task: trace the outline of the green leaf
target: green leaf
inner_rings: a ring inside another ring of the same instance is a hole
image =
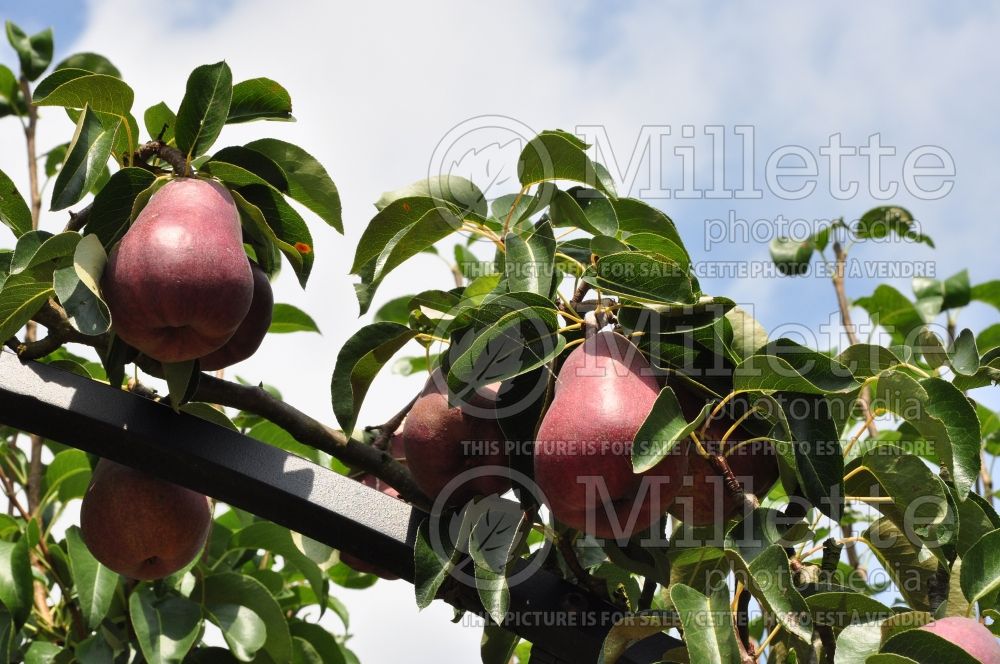
[[[614,210],[603,195],[593,190],[581,190],[591,192],[600,198],[589,201],[585,198],[577,198],[568,192],[557,190],[553,194],[550,210],[553,225],[559,227],[565,226],[578,228],[596,236],[614,236],[618,229],[617,219],[614,215]]]
[[[507,250],[504,265],[509,291],[514,292],[529,292],[548,297],[551,290],[554,273],[555,241],[550,223],[542,222],[526,239],[509,232],[503,241]]]
[[[19,238],[11,262],[10,271],[12,275],[21,273],[48,262],[73,255],[80,238],[78,233],[68,231],[56,235],[43,231],[30,231]]]
[[[54,293],[51,283],[35,281],[31,275],[13,275],[7,279],[0,294],[0,339],[7,340],[16,334],[18,330],[26,324]]]
[[[96,194],[86,227],[87,232],[96,235],[106,249],[110,249],[128,230],[134,204],[139,195],[151,187],[156,180],[155,176],[147,170],[136,167],[128,167],[115,172],[105,186]]]
[[[52,74],[40,83],[32,100],[36,106],[57,106],[74,109],[90,108],[92,112],[108,113],[123,119],[129,114],[134,100],[134,91],[120,78],[103,74],[96,74],[77,69],[63,69]]]
[[[59,656],[65,652],[59,644],[42,641],[35,641],[29,645],[24,654],[24,664],[55,664],[60,662]]]
[[[510,592],[507,581],[507,574],[510,564],[517,558],[516,552],[521,543],[519,536],[519,525],[522,519],[522,512],[517,504],[504,502],[494,497],[476,505],[479,509],[486,508],[471,530],[469,540],[469,553],[475,567],[476,588],[483,605],[495,622],[502,623],[509,609]]]
[[[89,484],[91,473],[91,466],[86,454],[80,450],[68,449],[57,453],[45,470],[46,494],[42,502],[46,502],[53,495],[57,496],[60,502],[64,503],[76,498],[82,498]]]
[[[962,569],[960,577],[961,588],[967,600],[971,603],[978,602],[1000,588],[1000,529],[989,532],[979,539],[966,553],[962,561]]]
[[[347,664],[346,656],[342,647],[334,636],[325,628],[318,624],[295,620],[290,623],[290,628],[293,638],[308,643],[313,649],[323,664]]]
[[[881,635],[880,620],[871,622],[863,622],[846,626],[837,637],[834,664],[865,664],[868,657],[878,652],[881,641]]]
[[[129,613],[138,643],[143,655],[150,664],[181,663],[198,638],[201,621],[201,610],[197,603],[173,593],[158,598],[151,585],[143,582],[131,592],[128,603]]]
[[[91,108],[87,107],[81,113],[71,145],[65,161],[56,178],[53,190],[51,210],[55,211],[64,209],[80,201],[93,187],[110,158],[118,126],[108,128]]]
[[[983,302],[991,305],[1000,311],[1000,279],[978,284],[971,289],[971,299]]]
[[[811,394],[849,393],[861,387],[846,367],[826,355],[817,352],[788,339],[783,338],[771,342],[738,365],[734,371],[734,391],[758,391],[762,392],[783,391]]]
[[[217,425],[234,431],[238,431],[238,429],[225,413],[218,409],[208,404],[199,402],[190,402],[180,406],[179,411],[202,419]]]
[[[698,299],[694,292],[691,280],[686,270],[674,261],[658,255],[641,252],[622,252],[606,255],[600,258],[595,266],[590,266],[582,279],[596,288],[642,302],[661,303],[694,304]]]
[[[651,410],[635,435],[632,451],[632,464],[634,473],[646,472],[655,466],[674,449],[677,444],[688,439],[689,435],[698,428],[705,419],[712,408],[712,404],[706,404],[694,421],[688,422],[685,418],[673,389],[668,386],[661,390]]]
[[[684,628],[685,640],[691,662],[702,664],[740,664],[740,655],[733,626],[728,594],[724,591],[718,591],[709,596],[683,584],[676,584],[670,587],[669,595],[672,602],[678,611]]]
[[[979,421],[973,406],[966,396],[952,384],[939,378],[928,378],[918,381],[899,371],[891,370],[882,374],[878,381],[875,394],[888,410],[907,420],[929,441],[934,445],[934,450],[950,474],[960,501],[965,499],[975,482],[981,465]]]
[[[929,610],[928,590],[937,572],[938,560],[931,552],[918,541],[914,543],[886,517],[877,519],[861,536],[870,544],[871,549],[906,601],[912,608],[922,611]]]
[[[163,363],[162,366],[165,380],[167,384],[171,406],[175,412],[179,412],[179,407],[186,399],[190,386],[196,375],[197,359],[183,362],[171,363]]]
[[[50,178],[57,174],[63,163],[69,147],[69,143],[63,143],[51,149],[46,156],[44,169],[46,176]]]
[[[175,139],[175,130],[177,123],[177,115],[162,101],[157,104],[146,109],[143,116],[144,125],[151,140],[161,136],[162,131],[162,139],[165,143],[169,143]]]
[[[871,344],[856,344],[850,346],[836,356],[835,360],[857,378],[867,378],[875,376],[892,367],[901,363],[900,359],[889,349],[879,345]]]
[[[614,195],[600,178],[592,161],[584,152],[586,145],[574,136],[562,131],[556,130],[542,132],[526,144],[519,157],[517,169],[519,180],[525,187],[546,181],[561,180],[570,180],[582,183],[602,191],[610,196]]]
[[[315,258],[313,240],[307,225],[302,218],[277,190],[269,186],[259,185],[250,185],[240,189],[239,194],[244,201],[257,208],[266,224],[277,240],[279,248],[288,259],[302,287],[306,285]]]
[[[426,197],[433,198],[453,204],[463,213],[471,212],[484,218],[488,213],[487,202],[483,193],[476,185],[466,178],[449,174],[433,176],[420,180],[400,189],[384,192],[376,202],[375,206],[380,212],[395,201],[403,198]]]
[[[901,655],[907,657],[920,664],[940,664],[944,662],[951,664],[983,664],[962,648],[960,644],[955,644],[933,633],[918,629],[910,629],[889,638],[882,646],[882,653]],[[867,661],[872,662],[872,658]]]
[[[359,242],[351,272],[362,277],[361,283],[355,285],[362,314],[366,313],[376,290],[386,275],[405,261],[431,246],[460,228],[463,222],[450,205],[430,198],[408,198],[395,201],[375,216],[369,223]]]
[[[184,97],[178,110],[175,131],[177,146],[189,159],[205,154],[218,137],[228,117],[233,93],[232,74],[228,65],[224,61],[214,64],[197,67],[188,78]]]
[[[339,352],[331,383],[331,390],[334,412],[342,429],[347,432],[353,431],[362,404],[369,388],[376,375],[400,348],[415,336],[416,332],[401,324],[389,322],[378,322],[364,327],[347,340]]]
[[[306,459],[325,467],[330,467],[330,456],[324,452],[298,442],[293,436],[283,429],[269,421],[262,421],[252,426],[247,435]]]
[[[662,211],[641,200],[632,198],[620,198],[611,200],[618,222],[619,230],[627,234],[626,240],[633,234],[650,234],[665,238],[683,249],[684,245],[673,221]]]
[[[942,281],[926,277],[915,277],[912,281],[912,285],[916,299],[921,300],[932,298],[939,298],[940,304],[939,308],[941,311],[966,306],[971,300],[971,288],[967,269],[962,271]]]
[[[6,24],[6,32],[8,40],[17,53],[20,63],[22,75],[30,81],[36,80],[45,70],[51,62],[53,54],[53,35],[51,27],[29,37],[20,27],[8,20]]]
[[[121,74],[119,70],[106,57],[96,53],[90,52],[81,52],[70,55],[57,64],[53,70],[72,69],[80,69],[92,72],[98,74],[104,74],[120,78]]]
[[[450,392],[460,400],[470,392],[492,383],[510,379],[539,367],[556,357],[565,346],[565,338],[557,332],[559,326],[553,304],[546,299],[530,293],[513,293],[493,300],[471,313],[471,324],[452,344],[449,350],[452,359],[447,379]]]
[[[0,601],[11,614],[18,629],[23,625],[31,612],[33,580],[27,543],[23,538],[16,542],[0,541]]]
[[[874,448],[861,457],[860,463],[877,483],[877,487],[861,476],[855,476],[847,485],[846,491],[852,495],[884,495],[894,499],[894,503],[881,503],[874,505],[899,528],[915,534],[934,550],[952,541],[956,533],[955,515],[950,511],[947,491],[943,483],[917,456],[905,453],[897,447],[882,445]]]
[[[484,626],[480,647],[480,655],[482,664],[509,664],[520,639],[517,635],[495,624],[487,622]]]
[[[276,662],[291,662],[292,652],[292,644],[288,624],[280,607],[266,587],[254,578],[237,573],[226,572],[206,577],[195,589],[193,596],[204,597],[204,604],[234,604],[247,607],[257,615],[264,623],[266,631],[266,640],[262,649]]]
[[[914,218],[910,212],[904,208],[893,206],[882,206],[871,209],[862,216],[854,230],[855,235],[862,239],[878,239],[886,237],[894,233],[902,237],[925,243],[934,248],[934,244],[930,238],[916,232],[912,227]]]
[[[66,312],[73,327],[83,334],[90,336],[102,335],[110,329],[111,315],[107,304],[80,278],[76,265],[55,270],[53,277],[53,284],[56,296]],[[95,243],[103,253],[103,249],[95,237]]]
[[[450,547],[448,559],[444,559],[439,556],[437,548],[433,545],[430,530],[432,518],[428,517],[419,526],[414,547],[414,588],[418,609],[427,608],[435,598],[442,584],[456,568],[458,561],[462,559],[462,554],[458,547]]]
[[[873,295],[856,299],[854,304],[866,310],[873,319],[877,319],[878,323],[892,335],[894,343],[901,344],[916,330],[927,323],[911,301],[891,286],[881,285],[874,290]]]
[[[87,548],[82,539],[78,528],[74,526],[67,530],[66,535],[67,548],[73,575],[73,580],[78,596],[80,608],[87,625],[91,629],[97,629],[110,609],[119,579],[118,575],[97,561]]]
[[[275,81],[267,78],[255,78],[235,84],[232,91],[232,98],[226,123],[230,124],[246,122],[257,120],[292,120],[292,104],[290,96],[286,89]]]
[[[74,651],[79,664],[106,664],[114,659],[114,650],[105,637],[103,632],[99,632],[76,644]]]
[[[205,604],[206,617],[220,628],[224,638],[232,653],[239,660],[248,662],[253,660],[255,655],[263,646],[266,639],[266,626],[257,614],[247,607],[234,604]]]
[[[31,213],[26,203],[14,184],[4,172],[0,170],[0,221],[11,230],[16,238],[32,230],[32,222]]]
[[[789,565],[788,555],[780,544],[770,544],[748,562],[734,550],[726,553],[741,570],[743,580],[752,593],[787,631],[804,645],[811,643],[813,628],[812,620],[807,604],[796,588]]]
[[[231,546],[235,548],[262,549],[282,556],[286,562],[296,567],[305,577],[319,601],[321,607],[325,607],[325,589],[323,575],[318,565],[301,551],[295,544],[289,530],[273,523],[260,521],[246,527],[233,535]]]
[[[24,102],[23,93],[20,89],[18,81],[14,74],[7,66],[0,64],[0,117],[5,117],[16,112],[22,116],[26,115],[26,110]]]
[[[796,474],[806,498],[821,512],[832,518],[843,513],[843,480],[844,460],[837,428],[831,416],[830,403],[824,397],[815,395],[778,392],[774,396],[784,414],[784,423],[791,436],[794,454]]]
[[[648,637],[652,636],[672,627],[678,627],[680,622],[673,613],[662,611],[646,611],[620,617],[612,626],[605,638],[598,660],[598,664],[615,664],[632,645]],[[687,586],[682,586],[690,590]]]
[[[272,319],[268,333],[312,332],[320,333],[318,326],[308,314],[292,305],[283,303],[276,303],[273,308]]]
[[[805,601],[817,625],[832,627],[838,631],[858,622],[866,623],[883,620],[893,615],[893,610],[873,598],[856,592],[828,591],[810,595]]]
[[[302,204],[339,232],[343,234],[343,225],[341,217],[341,204],[337,188],[325,169],[313,156],[298,146],[276,139],[266,138],[248,143],[245,147],[265,155],[280,167],[286,178],[288,185],[287,193],[292,198]]]

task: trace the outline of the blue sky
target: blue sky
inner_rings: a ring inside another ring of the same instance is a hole
[[[511,3],[503,8],[469,3],[358,3],[177,0],[155,5],[117,0],[0,2],[0,17],[12,18],[28,30],[55,25],[58,58],[78,49],[109,55],[136,89],[138,110],[164,99],[175,108],[192,67],[226,58],[238,79],[270,75],[290,89],[299,123],[227,128],[219,145],[240,143],[264,133],[307,146],[330,169],[344,196],[346,238],[315,224],[317,267],[305,293],[286,274],[277,280],[277,298],[313,312],[325,334],[268,339],[260,355],[239,366],[238,374],[280,385],[289,401],[332,422],[327,386],[338,349],[355,328],[356,304],[348,272],[354,247],[381,193],[425,176],[435,145],[455,126],[482,113],[508,116],[535,129],[603,126],[623,170],[643,125],[670,125],[655,173],[675,188],[682,174],[674,149],[696,145],[696,185],[712,172],[702,128],[723,125],[730,143],[725,159],[726,177],[740,177],[742,161],[732,128],[755,126],[757,184],[762,185],[767,156],[780,146],[799,145],[813,155],[837,132],[845,145],[863,145],[873,133],[898,151],[887,163],[887,173],[899,175],[904,155],[924,144],[942,147],[957,167],[953,191],[940,200],[922,201],[903,194],[892,201],[910,208],[939,248],[900,243],[856,247],[854,255],[864,260],[928,261],[942,277],[968,266],[973,283],[1000,278],[995,225],[995,152],[1000,140],[1000,88],[994,85],[1000,65],[998,8],[970,1],[944,4],[891,2],[842,9],[794,2],[736,5],[673,2],[581,3]],[[479,634],[446,622],[447,608],[437,607],[417,617],[408,585],[395,581],[365,593],[343,593],[353,611],[357,650],[370,661],[447,661],[430,655],[446,637],[458,662],[473,661]],[[808,220],[857,216],[880,201],[866,195],[840,202],[821,186],[803,201],[788,201],[769,194],[757,200],[670,199],[655,201],[675,220],[696,262],[768,260],[766,242],[725,241],[705,248],[706,220],[729,218],[774,220],[777,215]],[[701,279],[705,291],[751,302],[765,328],[779,333],[829,322],[836,306],[828,279]],[[448,273],[433,257],[419,257],[383,283],[379,300],[447,283]],[[361,418],[366,422],[384,421],[419,388],[420,377],[380,376]],[[23,158],[16,123],[0,123],[0,168],[19,180]],[[43,147],[67,140],[73,128],[57,113],[46,111]],[[977,330],[999,319],[996,310],[973,304],[959,321]],[[862,278],[847,284],[851,298],[870,293],[876,281]],[[401,637],[386,640],[374,626],[393,620]],[[844,170],[856,180],[867,176],[860,162]],[[681,138],[683,124],[695,125],[697,141]],[[62,216],[46,215],[45,225],[61,226]],[[10,50],[3,47],[0,62],[14,64]],[[908,279],[890,281],[908,295]],[[307,369],[286,359],[308,356]],[[819,179],[824,183],[829,171],[820,160]]]

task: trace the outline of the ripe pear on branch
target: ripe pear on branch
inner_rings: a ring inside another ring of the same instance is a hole
[[[448,504],[461,505],[473,497],[506,492],[510,487],[509,456],[504,437],[495,416],[499,384],[492,384],[475,391],[458,405],[449,405],[445,373],[439,368],[432,372],[424,388],[407,414],[403,431],[403,438],[407,462],[416,483],[430,499],[443,498]],[[478,472],[485,467],[495,467],[495,470]]]
[[[534,457],[535,480],[555,516],[565,524],[599,537],[621,539],[656,526],[679,489],[688,463],[684,445],[679,445],[652,469],[640,474],[633,473],[631,453],[634,438],[651,410],[660,391],[660,384],[647,360],[627,338],[609,330],[597,331],[592,318],[584,342],[570,353],[561,367],[556,382],[554,398],[543,418],[536,439]]]
[[[206,496],[140,471],[102,458],[97,464],[81,506],[80,526],[82,539],[96,559],[115,572],[132,579],[153,580],[171,575],[189,564],[204,548],[212,523],[212,511],[210,501]]]
[[[239,213],[228,189],[215,181],[186,177],[172,179],[154,193],[117,246],[111,251],[102,281],[102,290],[111,312],[114,331],[122,339],[149,357],[168,364],[201,358],[219,349],[231,339],[246,317],[254,295],[254,278],[243,244]]]
[[[771,489],[778,478],[777,458],[771,441],[755,439],[748,431],[724,412],[710,417],[700,432],[700,441],[704,450],[717,458],[704,458],[694,446],[689,447],[689,467],[675,501],[669,508],[669,513],[689,525],[704,526],[721,523],[738,514],[743,507],[752,504]],[[693,419],[703,407],[703,400],[691,390],[681,384],[673,387],[686,417]],[[721,466],[720,459],[725,461],[725,467]],[[724,476],[731,471],[732,478]]]

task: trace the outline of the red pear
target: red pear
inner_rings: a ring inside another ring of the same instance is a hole
[[[253,277],[243,245],[239,215],[230,192],[218,182],[193,178],[178,178],[167,183],[152,196],[121,241],[111,252],[102,282],[103,293],[112,314],[113,329],[118,336],[151,358],[164,362],[179,362],[202,357],[218,349],[231,338],[246,316],[253,296]]]
[[[445,378],[440,368],[432,373],[423,390],[406,417],[403,436],[407,461],[416,484],[429,498],[436,499],[453,479],[468,472],[474,476],[477,469],[486,466],[508,467],[509,461],[504,437],[493,414],[499,385],[491,385],[481,389],[460,406],[449,406]],[[505,492],[511,485],[509,474],[490,472],[467,480],[449,490],[449,495],[444,498],[450,504],[462,505],[474,496]]]
[[[642,474],[634,474],[631,461],[631,449],[636,434],[650,412],[659,392],[660,386],[649,364],[636,347],[624,337],[609,330],[589,337],[567,357],[558,375],[554,398],[543,418],[537,437],[534,454],[535,481],[546,497],[553,513],[561,522],[599,537],[621,539],[656,525],[679,489],[681,479],[687,467],[687,456],[680,450],[665,457],[657,466]]]
[[[110,569],[129,578],[141,580],[160,579],[176,572],[192,561],[204,548],[212,522],[211,504],[206,496],[162,480],[143,472],[102,458],[95,467],[90,485],[82,501],[80,523],[82,538],[94,557]]]
[[[260,346],[271,324],[274,302],[272,289],[266,273],[255,263],[251,263],[254,287],[252,303],[246,316],[231,338],[219,349],[200,359],[200,369],[204,371],[213,371],[230,366],[251,357]]]
[[[985,664],[1000,664],[1000,644],[997,639],[989,629],[974,619],[956,616],[936,620],[918,629],[933,633],[958,646],[974,658]]]
[[[723,447],[721,442],[735,421],[729,414],[721,413],[712,419],[702,437],[702,443],[707,452],[723,455],[744,491],[761,498],[773,487],[779,475],[776,453],[770,441],[756,441],[742,445],[739,443],[752,439],[751,435],[741,426],[734,430]],[[723,478],[714,466],[691,446],[689,450],[689,466],[676,499],[669,509],[670,514],[690,525],[704,526],[723,522],[740,512],[744,503],[726,487]],[[674,389],[686,417],[690,420],[697,416],[705,404],[704,399],[685,386],[677,384]]]

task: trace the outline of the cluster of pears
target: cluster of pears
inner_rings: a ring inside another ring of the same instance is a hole
[[[259,347],[271,323],[273,296],[268,277],[245,253],[238,209],[229,190],[215,181],[184,176],[170,180],[154,193],[119,243],[112,249],[102,280],[102,292],[112,314],[114,333],[151,359],[169,363],[198,359],[201,370],[217,370],[250,357]],[[81,509],[81,535],[94,556],[112,570],[134,579],[157,579],[171,574],[187,565],[202,550],[211,526],[211,507],[207,497],[103,458],[98,462]]]
[[[716,468],[684,443],[679,445],[653,468],[638,474],[632,470],[631,451],[636,435],[654,405],[662,385],[648,361],[627,338],[610,330],[590,332],[581,345],[568,354],[557,376],[553,398],[541,422],[534,441],[534,479],[555,517],[565,524],[602,538],[622,539],[657,525],[666,512],[694,526],[723,522],[742,508],[740,497],[726,487]],[[498,385],[487,386],[458,406],[449,405],[445,381],[439,368],[433,373],[407,416],[403,433],[406,458],[417,485],[432,499],[444,497],[446,503],[460,504],[477,495],[503,492],[511,486],[510,476],[502,472],[475,473],[484,466],[504,468],[510,463],[504,437],[491,410],[496,405]],[[730,434],[727,443],[738,448],[726,459],[745,492],[763,494],[777,479],[777,463],[768,442],[737,444],[750,436],[738,429]],[[731,418],[714,418],[704,430],[704,445],[710,453],[723,454],[720,443],[732,424]],[[686,416],[693,420],[705,402],[682,385],[674,387]]]
[[[154,193],[117,246],[111,251],[102,281],[102,291],[111,312],[115,332],[120,338],[150,358],[167,363],[199,359],[201,370],[217,370],[249,357],[258,349],[270,325],[274,299],[267,275],[246,257],[238,209],[228,189],[217,182],[193,177],[174,178]]]

